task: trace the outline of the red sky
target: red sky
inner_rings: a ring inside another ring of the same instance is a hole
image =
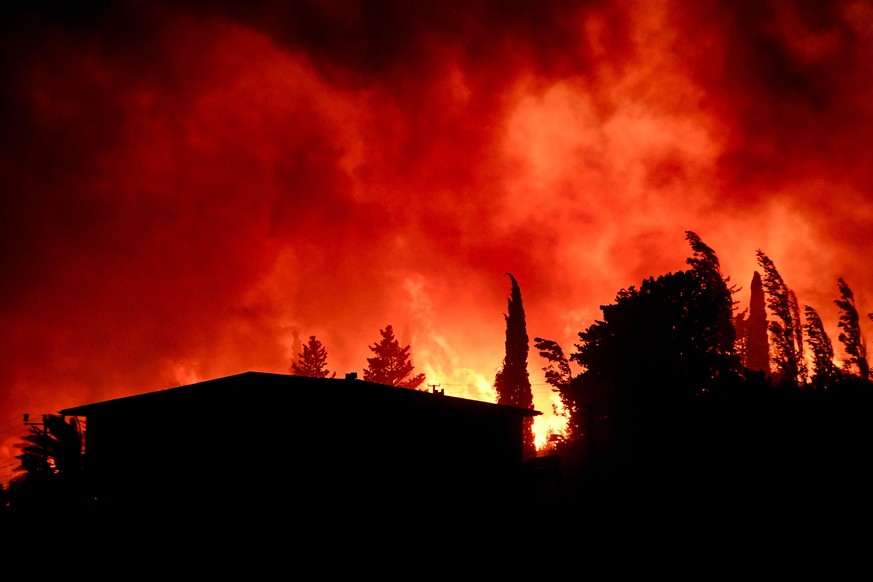
[[[850,284],[862,315],[873,310],[873,252],[873,4],[869,1],[654,1],[650,2],[398,1],[182,2],[95,2],[93,8],[0,8],[0,184],[2,191],[0,318],[0,482],[11,478],[23,414],[54,413],[62,408],[247,371],[288,372],[294,336],[316,335],[328,349],[328,366],[339,374],[363,371],[381,329],[390,323],[411,350],[416,369],[451,395],[494,401],[490,385],[502,362],[510,271],[521,286],[529,336],[555,339],[570,353],[579,331],[592,324],[619,289],[686,266],[685,230],[692,230],[716,251],[744,309],[758,249],[768,254],[802,305],[818,309],[837,349],[837,277]],[[529,366],[542,439],[551,414],[552,397],[540,370],[545,363],[532,347]],[[863,332],[870,338],[873,322],[863,317]]]

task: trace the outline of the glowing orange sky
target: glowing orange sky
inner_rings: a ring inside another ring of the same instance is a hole
[[[873,310],[873,272],[869,267],[873,213],[873,4],[869,2],[724,2],[336,2],[252,3],[136,2],[88,11],[4,9],[0,96],[3,208],[0,326],[0,480],[8,483],[23,412],[38,413],[245,371],[288,372],[294,333],[323,341],[331,370],[362,373],[381,328],[390,323],[412,350],[413,364],[449,394],[493,401],[490,385],[502,361],[510,271],[521,287],[529,335],[555,339],[570,353],[578,332],[594,322],[619,289],[686,266],[685,230],[693,230],[716,251],[744,309],[759,247],[772,259],[801,304],[818,309],[837,349],[837,276],[850,284],[862,315]],[[530,369],[542,440],[553,403],[540,368],[546,363],[531,348]]]

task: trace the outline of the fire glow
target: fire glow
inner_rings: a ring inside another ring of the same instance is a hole
[[[328,366],[340,375],[363,370],[381,328],[390,323],[410,350],[417,371],[451,395],[494,401],[491,386],[504,354],[504,314],[511,271],[521,287],[529,335],[557,340],[569,354],[579,332],[594,322],[619,289],[685,266],[685,230],[694,230],[716,251],[744,309],[759,247],[772,258],[801,303],[815,306],[837,345],[837,277],[851,284],[860,313],[873,311],[871,244],[873,6],[867,1],[793,3],[675,2],[664,0],[634,7],[616,2],[503,3],[499,2],[269,3],[149,3],[66,11],[35,8],[11,9],[3,38],[4,72],[2,89],[3,295],[0,341],[0,479],[7,483],[24,412],[37,413],[247,371],[288,372],[294,335],[316,335],[328,350]],[[545,362],[530,349],[538,444],[562,425],[541,369]]]

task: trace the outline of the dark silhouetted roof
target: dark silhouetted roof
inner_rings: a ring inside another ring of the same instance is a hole
[[[182,406],[194,410],[200,406],[209,409],[221,404],[231,407],[237,404],[246,407],[255,406],[267,411],[281,414],[296,413],[324,412],[326,404],[348,407],[361,406],[371,410],[375,407],[383,406],[390,409],[400,406],[413,409],[417,407],[433,408],[462,409],[471,413],[500,414],[518,417],[529,417],[539,415],[539,411],[456,397],[414,389],[400,388],[356,379],[340,378],[313,378],[293,375],[250,371],[238,374],[150,392],[68,408],[60,411],[62,415],[77,416],[99,415]]]

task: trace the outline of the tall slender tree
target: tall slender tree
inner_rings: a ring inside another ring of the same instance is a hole
[[[770,369],[770,360],[765,296],[761,276],[758,271],[754,271],[750,287],[750,296],[749,311],[745,329],[746,335],[744,366],[751,370],[762,371],[769,375]]]
[[[837,278],[841,298],[834,302],[840,309],[840,313],[838,325],[841,331],[838,336],[839,341],[843,344],[844,350],[848,357],[844,361],[844,369],[856,375],[865,380],[869,380],[870,372],[866,352],[866,344],[860,328],[859,317],[852,290],[843,278]]]
[[[393,328],[390,324],[380,330],[381,340],[368,348],[375,354],[372,358],[367,358],[368,366],[363,375],[364,380],[403,388],[414,389],[423,383],[426,375],[422,373],[412,376],[414,368],[410,355],[411,345],[401,346],[394,334]]]
[[[834,355],[832,343],[823,325],[819,315],[813,307],[806,305],[805,309],[806,323],[805,322],[806,340],[812,354],[812,365],[811,382],[814,387],[820,389],[829,387],[839,376],[839,370],[833,361]]]
[[[776,319],[768,321],[768,329],[773,347],[773,362],[779,382],[792,384],[798,387],[801,383],[801,361],[802,353],[797,351],[795,327],[802,324],[795,320],[790,290],[779,273],[773,261],[764,253],[759,248],[756,252],[758,262],[764,273],[762,280],[766,295],[766,303]]]
[[[292,374],[316,378],[335,378],[336,372],[327,369],[327,350],[319,340],[314,335],[309,337],[307,344],[302,347],[302,351],[298,355],[296,361],[292,362],[291,368]]]
[[[801,317],[799,305],[794,290],[788,290],[789,306],[794,324],[794,348],[795,352],[798,356],[798,381],[801,386],[807,383],[809,373],[805,354],[803,333],[804,327]]]
[[[525,314],[519,285],[512,274],[506,272],[511,282],[511,289],[507,311],[504,317],[506,325],[505,346],[505,356],[501,368],[496,374],[494,384],[498,403],[529,409],[533,409],[533,398],[528,370],[529,338],[526,328]],[[529,417],[524,420],[523,433],[523,458],[536,457],[536,445],[533,430],[533,419]]]

